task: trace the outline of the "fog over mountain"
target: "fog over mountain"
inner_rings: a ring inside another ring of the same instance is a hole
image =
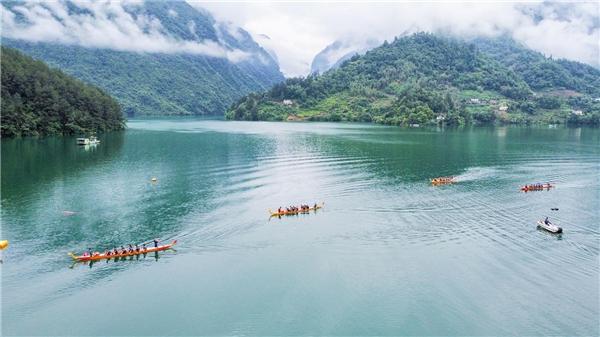
[[[127,115],[178,114],[222,114],[235,99],[249,92],[266,89],[284,79],[276,60],[254,40],[248,32],[231,23],[217,20],[207,11],[182,1],[126,1],[122,2],[96,1],[75,2],[71,1],[51,2],[2,2],[2,44],[19,49],[25,53],[88,83],[95,84],[116,98],[122,105]]]
[[[600,31],[600,4],[596,2],[556,3],[549,2],[531,3],[488,2],[484,3],[420,3],[411,2],[405,3],[205,3],[192,5],[205,7],[221,20],[233,22],[254,34],[267,34],[271,38],[268,42],[268,47],[277,53],[282,70],[286,76],[307,75],[310,71],[311,63],[315,55],[334,42],[350,37],[352,41],[365,41],[371,39],[392,41],[394,37],[420,31],[447,34],[465,38],[508,36],[530,48],[541,52],[548,56],[579,61],[598,67],[600,63],[599,49]]]
[[[321,74],[330,69],[337,68],[340,64],[349,59],[353,56],[358,54],[362,54],[370,49],[376,47],[383,42],[375,39],[368,39],[364,41],[358,41],[351,39],[340,39],[329,45],[316,55],[311,64],[310,74]]]

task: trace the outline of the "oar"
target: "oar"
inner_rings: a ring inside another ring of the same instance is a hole
[[[154,239],[151,240],[146,242],[140,243],[137,245],[142,245],[154,242]],[[158,237],[157,239],[159,239]]]

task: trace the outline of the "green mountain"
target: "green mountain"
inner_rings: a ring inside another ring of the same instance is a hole
[[[498,38],[478,38],[471,41],[479,50],[520,75],[523,79],[535,91],[554,90],[569,90],[584,94],[600,97],[600,70],[586,64],[562,59],[556,60],[546,57],[541,53],[530,49],[508,37],[503,36]]]
[[[188,114],[203,115],[223,114],[227,107],[238,98],[247,93],[268,88],[284,79],[275,60],[253,40],[246,31],[217,22],[208,12],[196,9],[183,1],[161,2],[155,0],[122,7],[133,19],[149,21],[160,27],[160,34],[180,44],[202,43],[230,51],[245,53],[247,57],[238,61],[231,61],[226,58],[190,53],[141,52],[88,47],[79,45],[44,42],[33,42],[23,39],[3,38],[2,44],[16,48],[75,77],[100,87],[115,97],[129,116],[138,115]],[[69,14],[81,21],[88,20],[96,15],[80,3],[66,2]],[[3,10],[11,11],[21,26],[28,27],[28,18],[23,17],[17,9],[23,4],[19,2],[3,2]],[[101,17],[103,24],[111,17]],[[43,2],[36,5],[46,6]]]
[[[536,62],[558,64],[564,72],[546,75],[542,71],[532,72],[538,76],[525,76],[521,69],[528,66],[516,61],[511,65],[480,45],[425,33],[418,33],[413,35],[402,37],[371,50],[362,56],[354,56],[339,67],[321,75],[304,78],[289,79],[265,92],[251,94],[241,99],[228,110],[226,117],[230,119],[251,120],[295,120],[368,121],[397,125],[442,123],[448,125],[501,122],[508,123],[549,122],[553,123],[566,122],[599,124],[600,102],[595,101],[598,87],[588,86],[587,82],[596,83],[600,77],[598,70],[575,62],[546,60],[542,55],[534,52]],[[584,72],[589,79],[573,81],[577,71]],[[550,79],[545,84],[542,79]],[[565,85],[558,86],[559,81]]]
[[[1,133],[3,137],[61,134],[77,134],[100,131],[119,130],[124,128],[123,114],[118,102],[98,88],[84,83],[65,74],[59,70],[51,69],[41,61],[37,61],[11,48],[1,47],[1,54]]]

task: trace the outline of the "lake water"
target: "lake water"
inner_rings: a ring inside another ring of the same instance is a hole
[[[132,120],[126,132],[101,135],[101,144],[94,148],[77,147],[74,137],[2,140],[2,239],[10,239],[11,246],[2,253],[2,335],[92,335],[96,336],[229,335],[599,335],[600,137],[599,129],[483,128],[457,130],[407,129],[359,124],[234,122],[181,120]],[[139,259],[70,265],[69,251],[81,252],[88,247],[103,249],[155,238],[180,240],[175,250]],[[268,208],[324,201],[326,206],[316,213],[269,219]],[[560,237],[537,229],[535,221],[547,215],[565,229]],[[557,184],[551,191],[520,193],[520,185],[542,181]],[[430,177],[456,175],[459,183],[435,188],[428,183]]]

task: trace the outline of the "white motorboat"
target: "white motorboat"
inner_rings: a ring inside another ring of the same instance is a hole
[[[546,230],[552,233],[554,233],[559,234],[557,233],[562,233],[562,228],[554,224],[550,223],[547,224],[543,221],[545,220],[540,220],[536,223],[538,224],[538,228],[541,228]]]
[[[100,141],[94,136],[89,137],[91,138],[77,138],[77,144],[80,145],[95,145],[100,143]]]

